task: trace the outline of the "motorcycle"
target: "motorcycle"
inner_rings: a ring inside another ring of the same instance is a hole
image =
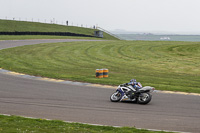
[[[112,102],[127,101],[137,102],[139,104],[148,104],[150,102],[152,98],[152,94],[151,93],[156,89],[153,87],[147,86],[143,87],[137,91],[136,90],[132,85],[124,84],[120,84],[122,85],[119,85],[115,93],[113,93],[110,97],[110,99]]]

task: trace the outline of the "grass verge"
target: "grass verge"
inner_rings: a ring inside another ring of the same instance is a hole
[[[165,133],[167,132],[159,131],[150,131],[142,129],[138,129],[129,127],[123,127],[119,128],[108,126],[96,126],[84,124],[76,123],[67,123],[62,121],[54,120],[34,119],[26,118],[15,116],[8,116],[0,115],[0,132],[5,133],[9,133],[14,132],[19,133],[17,132],[30,133],[34,132],[39,133],[62,133],[60,132],[67,133],[114,133],[112,132],[119,133]]]
[[[156,89],[161,90],[180,91],[187,92],[200,93],[200,68],[199,70],[200,62],[200,42],[174,42],[132,41],[107,41],[105,42],[71,42],[61,43],[43,44],[28,46],[6,49],[0,51],[0,67],[8,70],[15,71],[32,75],[52,78],[78,81],[112,85],[116,85],[127,82],[134,77],[144,85],[142,86],[154,86]],[[95,70],[98,68],[109,68],[109,78],[99,79],[95,78]]]
[[[90,35],[94,36],[94,31],[96,31],[99,29],[94,29],[81,27],[71,26],[67,26],[55,24],[51,24],[35,22],[16,21],[11,20],[0,20],[0,32],[16,32],[14,31],[21,32],[67,32],[79,34]],[[112,40],[118,40],[118,39],[104,32],[103,35],[104,35],[103,39]]]

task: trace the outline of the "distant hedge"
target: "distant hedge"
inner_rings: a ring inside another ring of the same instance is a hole
[[[67,32],[19,32],[15,31],[17,32],[0,32],[0,35],[48,35],[63,36],[73,36],[88,37],[96,37],[94,36],[82,34],[73,33]]]

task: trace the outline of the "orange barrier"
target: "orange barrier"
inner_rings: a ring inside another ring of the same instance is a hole
[[[103,76],[104,78],[108,77],[108,71],[109,73],[108,69],[103,69]]]
[[[96,69],[96,78],[104,78],[108,77],[108,69]]]
[[[100,69],[99,72],[99,78],[103,78],[103,69]]]

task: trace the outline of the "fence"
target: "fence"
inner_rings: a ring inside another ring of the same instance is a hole
[[[87,28],[94,29],[95,25],[80,24],[76,23],[75,24],[72,20],[71,22],[67,20],[56,20],[55,18],[49,19],[38,19],[28,18],[12,17],[4,17],[0,16],[0,20],[13,20],[18,21],[33,22],[37,22],[41,23],[54,24],[69,26],[74,26]]]
[[[116,35],[100,27],[98,27],[96,28],[106,33],[119,39],[119,40],[123,40],[123,39]]]

